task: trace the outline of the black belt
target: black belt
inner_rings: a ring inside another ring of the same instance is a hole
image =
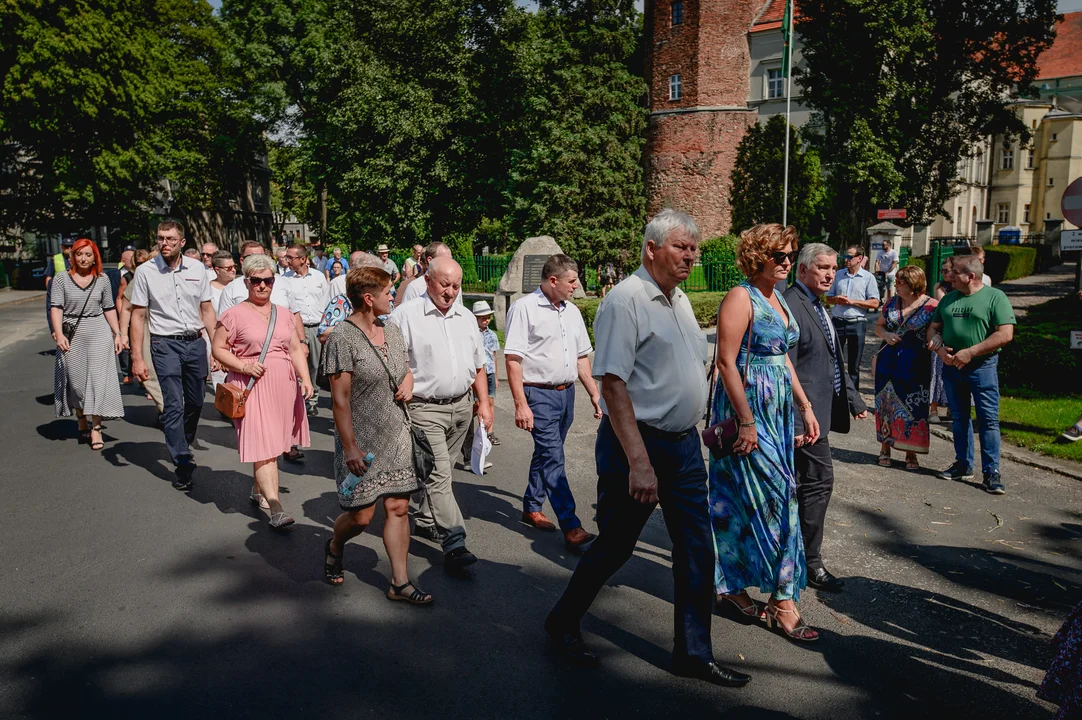
[[[523,383],[524,386],[538,388],[547,390],[562,391],[574,386],[574,381],[557,385],[537,383]]]
[[[451,405],[456,403],[466,397],[469,392],[468,391],[458,396],[450,398],[441,398],[437,399],[414,396],[410,402],[414,403],[440,405]]]
[[[187,333],[172,335],[165,335],[151,334],[151,338],[184,341],[193,341],[201,337],[201,332],[190,332],[192,333]]]
[[[662,430],[649,425],[641,421],[636,421],[641,435],[655,437],[662,440],[673,442],[681,441],[687,437],[689,433],[693,432],[696,429],[693,427],[683,431],[675,432]]]
[[[304,327],[307,328],[317,327],[320,325],[320,321],[315,323],[309,324],[308,323],[304,323]]]

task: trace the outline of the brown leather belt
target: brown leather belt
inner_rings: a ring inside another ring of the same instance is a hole
[[[537,383],[531,383],[523,382],[524,386],[557,391],[562,391],[574,386],[574,382],[572,382],[556,385]]]

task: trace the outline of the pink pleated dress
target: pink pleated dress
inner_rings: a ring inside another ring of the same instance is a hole
[[[265,372],[255,383],[247,399],[245,417],[234,420],[241,462],[257,462],[275,458],[295,445],[305,447],[310,445],[309,423],[297,376],[288,352],[291,334],[295,332],[293,315],[284,307],[278,306],[275,327],[264,363]],[[235,356],[246,362],[258,361],[267,330],[267,319],[247,302],[241,302],[220,315],[219,322],[228,332],[228,342]],[[247,384],[249,376],[230,371],[225,381],[243,389]]]

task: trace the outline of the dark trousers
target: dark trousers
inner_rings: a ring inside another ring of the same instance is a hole
[[[163,411],[162,420],[167,448],[173,463],[178,466],[191,464],[193,461],[189,446],[194,440],[203,404],[208,368],[205,340],[200,336],[193,340],[175,340],[151,336],[151,357],[163,395]]]
[[[707,492],[707,474],[702,456],[699,436],[694,428],[677,438],[643,429],[642,436],[658,482],[658,493],[672,545],[674,589],[674,659],[693,658],[706,662],[713,661],[710,628],[714,597],[714,553]],[[655,506],[638,502],[629,495],[629,464],[622,447],[606,415],[600,424],[595,449],[598,483],[598,537],[582,557],[564,593],[550,613],[548,626],[576,633],[581,620],[605,583],[631,557],[640,534]]]
[[[806,566],[809,572],[822,568],[821,549],[826,513],[833,489],[834,477],[831,455],[828,439],[825,435],[812,445],[795,449],[795,466],[797,478],[797,490],[801,528],[805,548]]]
[[[855,388],[859,389],[859,383],[860,367],[865,345],[866,321],[850,322],[843,322],[835,319],[833,323],[836,331],[841,351],[845,360],[847,370],[854,383]]]
[[[131,356],[129,350],[123,350],[118,357],[119,360],[121,373],[126,377],[131,375]]]
[[[532,432],[534,447],[527,486],[523,500],[524,513],[540,511],[547,496],[557,517],[562,531],[567,532],[582,526],[577,515],[575,501],[569,485],[565,470],[564,443],[574,417],[575,389],[573,385],[563,390],[554,390],[528,386],[524,387],[525,396],[534,417],[534,427]]]

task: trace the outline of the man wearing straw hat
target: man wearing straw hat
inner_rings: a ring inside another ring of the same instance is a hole
[[[376,248],[376,253],[382,263],[382,268],[391,275],[391,279],[392,285],[397,285],[401,277],[399,270],[394,261],[389,258],[389,247],[385,244],[381,244]]]
[[[564,442],[574,418],[575,380],[579,377],[590,396],[596,420],[601,418],[600,394],[592,375],[590,357],[592,346],[579,309],[570,301],[578,285],[578,265],[569,255],[557,254],[547,260],[542,271],[542,283],[534,292],[515,301],[508,310],[505,355],[508,381],[515,405],[516,426],[533,434],[534,448],[524,500],[522,522],[544,531],[555,531],[556,527],[541,511],[546,497],[550,501],[569,549],[578,551],[596,537],[582,528],[565,471]]]

